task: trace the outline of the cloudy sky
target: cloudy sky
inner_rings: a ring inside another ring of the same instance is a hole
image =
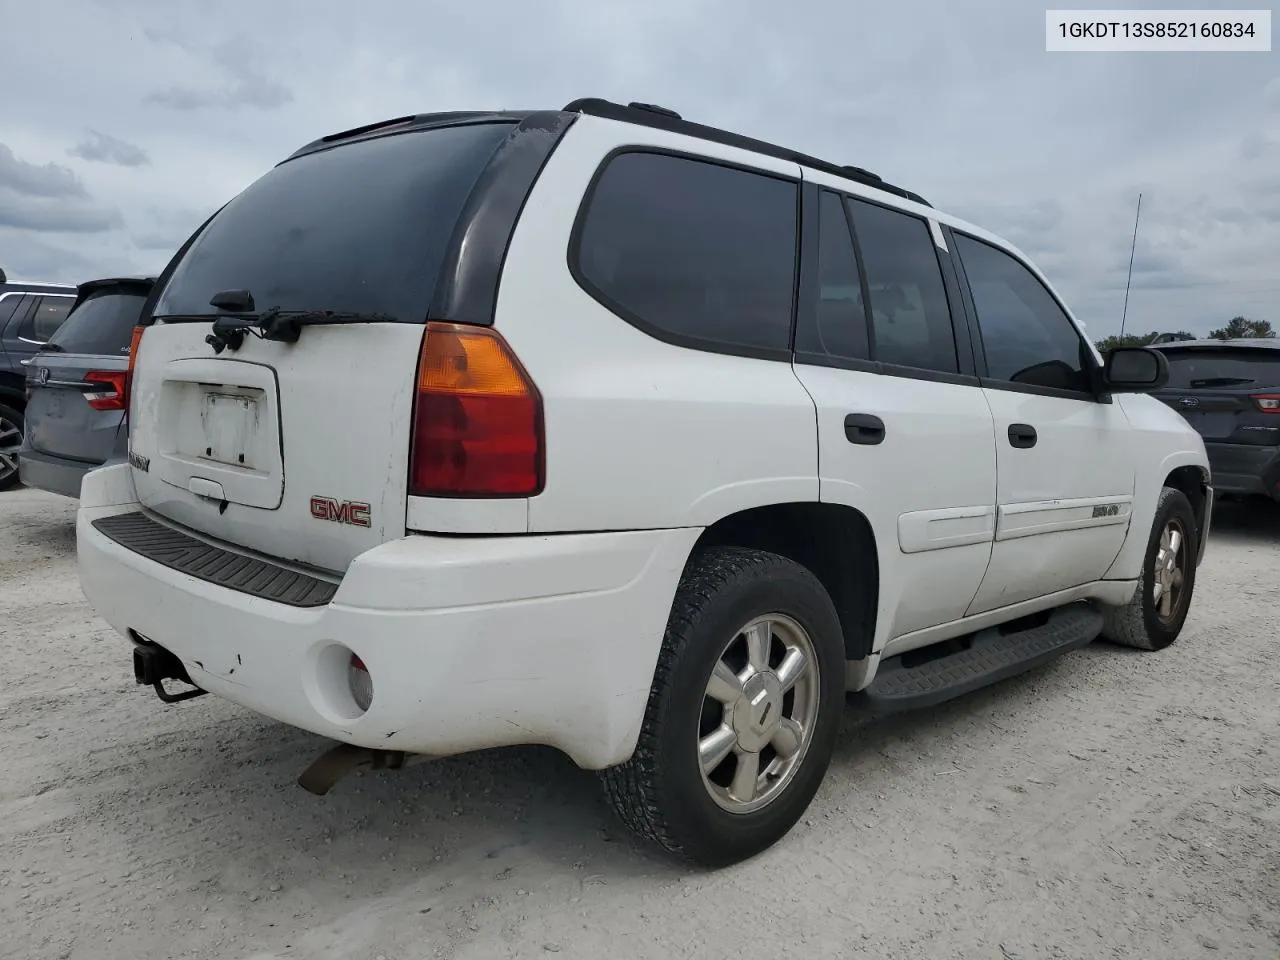
[[[583,95],[661,103],[696,119],[871,169],[1010,239],[1035,258],[1097,337],[1119,330],[1136,197],[1144,194],[1127,328],[1205,331],[1239,313],[1280,323],[1280,54],[1046,54],[1043,6],[1017,0],[851,3],[805,0],[791,7],[763,0],[652,0],[626,4],[604,0],[258,0],[0,0],[0,264],[13,278],[76,281],[103,274],[158,270],[203,217],[305,141],[373,120],[436,109],[556,107]]]

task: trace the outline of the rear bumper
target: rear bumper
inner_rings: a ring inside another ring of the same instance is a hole
[[[123,635],[132,631],[176,654],[195,684],[221,697],[291,725],[346,743],[439,756],[513,744],[544,744],[561,749],[583,768],[602,768],[624,761],[635,747],[673,594],[698,529],[578,535],[468,538],[416,536],[390,541],[355,558],[329,604],[304,609],[241,593],[174,570],[126,549],[92,526],[101,517],[140,510],[127,464],[96,470],[85,478],[77,524],[79,574],[84,591],[96,611]],[[347,651],[354,651],[369,669],[374,691],[372,705],[362,716],[347,691]]]
[[[22,482],[27,486],[72,498],[79,498],[82,479],[88,471],[96,469],[97,465],[56,457],[38,452],[24,444],[19,453],[19,471]]]
[[[1217,492],[1244,495],[1264,495],[1280,501],[1280,447],[1230,443],[1208,442],[1204,445],[1209,458],[1213,479],[1213,484]]]

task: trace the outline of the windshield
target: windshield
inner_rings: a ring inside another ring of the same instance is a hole
[[[98,355],[126,355],[129,350],[133,328],[137,324],[146,294],[108,289],[92,294],[72,312],[49,341],[50,346],[66,353]]]
[[[215,216],[179,262],[154,309],[156,316],[216,314],[208,301],[223,290],[248,290],[254,298],[254,309],[323,310],[386,315],[409,322],[424,322],[440,266],[461,211],[482,170],[513,126],[508,123],[487,123],[422,130],[347,144],[284,162],[253,183]]]
[[[1280,387],[1280,349],[1251,349],[1211,348],[1207,349],[1167,349],[1163,351],[1169,362],[1170,376],[1167,386],[1172,388],[1189,389],[1224,387]]]

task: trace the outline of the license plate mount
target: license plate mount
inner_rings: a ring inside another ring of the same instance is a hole
[[[201,417],[205,445],[200,454],[203,459],[235,467],[254,469],[252,454],[259,416],[259,407],[257,398],[243,394],[208,390],[202,396]]]

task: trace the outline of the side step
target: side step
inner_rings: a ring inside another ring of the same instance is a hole
[[[880,664],[874,680],[859,696],[875,713],[889,713],[936,705],[1040,666],[1067,652],[1086,646],[1098,637],[1103,627],[1103,615],[1087,603],[1073,603],[1052,611],[1046,623],[1007,633],[1010,625],[983,630],[969,637],[946,642],[885,659]]]

